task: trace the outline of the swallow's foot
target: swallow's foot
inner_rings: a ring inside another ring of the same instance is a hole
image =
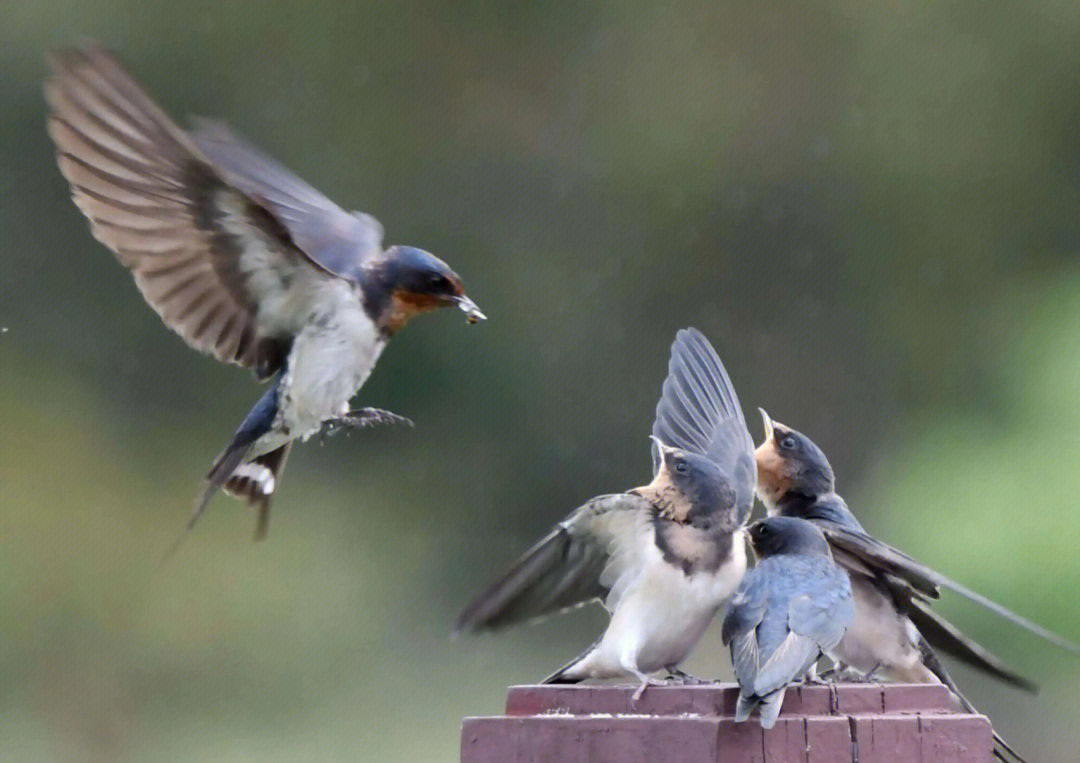
[[[665,681],[674,685],[700,685],[707,684],[712,682],[705,679],[698,678],[688,674],[674,666],[668,666],[666,669],[669,674]]]
[[[666,685],[666,681],[654,679],[642,673],[636,673],[637,677],[641,680],[641,683],[632,696],[631,701],[631,705],[635,710],[645,691],[650,686],[661,686]]]
[[[878,663],[869,671],[856,679],[859,682],[881,684],[885,682],[881,677],[882,665]]]
[[[344,429],[358,429],[387,424],[401,424],[413,427],[414,423],[409,419],[386,410],[369,407],[364,407],[347,412],[342,416],[324,422],[320,433],[325,436],[334,434]]]

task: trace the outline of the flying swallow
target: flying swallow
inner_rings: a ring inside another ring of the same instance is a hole
[[[685,676],[677,668],[742,579],[746,564],[743,526],[753,504],[754,478],[753,446],[735,392],[719,358],[704,336],[692,328],[677,333],[653,427],[654,478],[648,485],[624,493],[595,497],[568,516],[464,610],[457,623],[458,632],[494,629],[566,610],[596,600],[611,614],[608,626],[597,642],[546,679],[544,683],[575,683],[587,679],[630,675],[642,681],[634,699],[656,681],[649,675],[663,669],[675,677]]]
[[[841,663],[859,673],[898,681],[944,683],[954,694],[963,708],[975,712],[935,654],[935,648],[1012,685],[1034,692],[1038,686],[1013,670],[930,608],[930,602],[938,597],[940,587],[952,590],[1065,649],[1077,654],[1080,647],[980,595],[872,537],[855,518],[843,498],[836,493],[834,472],[823,451],[806,436],[771,420],[762,410],[766,439],[755,453],[758,469],[757,491],[770,516],[798,517],[811,521],[825,533],[838,563],[850,573],[857,613],[853,624],[836,651]],[[1001,759],[1003,750],[1020,757],[996,734]]]
[[[848,575],[834,562],[830,548],[821,531],[811,523],[798,518],[774,517],[756,522],[747,529],[757,562],[746,575],[733,598],[722,627],[722,642],[730,645],[732,662],[740,691],[734,720],[744,722],[758,706],[761,726],[769,730],[776,722],[788,684],[809,674],[823,655],[831,656],[853,620],[855,609]]]
[[[106,50],[92,47],[59,51],[49,58],[54,72],[44,88],[50,109],[47,129],[56,146],[60,170],[70,184],[75,203],[90,222],[91,232],[130,270],[144,299],[188,345],[221,361],[252,369],[259,381],[273,380],[209,471],[206,488],[196,502],[188,528],[192,527],[216,490],[221,488],[257,509],[257,539],[265,534],[270,502],[293,440],[306,439],[329,423],[358,426],[403,419],[375,408],[349,409],[349,401],[367,379],[389,339],[415,315],[441,307],[460,306],[471,323],[484,318],[453,270],[429,252],[407,246],[382,247],[383,227],[371,215],[345,211],[302,180],[216,123],[202,121],[191,133],[180,129]]]

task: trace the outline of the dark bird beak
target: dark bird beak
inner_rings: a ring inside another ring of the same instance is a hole
[[[465,295],[461,295],[453,298],[454,303],[458,305],[460,309],[466,313],[467,323],[472,324],[486,319],[486,317],[480,310],[475,302]]]

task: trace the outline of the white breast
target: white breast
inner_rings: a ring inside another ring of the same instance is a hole
[[[746,568],[745,544],[742,531],[738,530],[733,539],[731,557],[714,573],[701,572],[688,576],[679,568],[665,561],[661,552],[650,539],[644,562],[634,580],[627,585],[615,605],[609,625],[591,660],[598,672],[607,671],[607,675],[638,672],[651,673],[681,662],[696,644],[721,606],[729,599],[741,581]]]
[[[349,402],[369,376],[386,343],[372,320],[365,313],[350,284],[340,281],[329,285],[320,302],[320,311],[314,315],[295,338],[282,382],[283,398],[280,415],[292,435],[306,438],[318,431],[324,421],[341,415],[349,409]]]

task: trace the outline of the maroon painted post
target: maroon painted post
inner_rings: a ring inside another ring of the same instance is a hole
[[[677,687],[650,687],[636,706],[631,705],[634,686],[511,686],[503,716],[466,718],[462,726],[461,763],[715,763],[722,761],[756,763],[822,763],[842,761],[880,763],[911,760],[923,763],[988,763],[993,755],[992,729],[987,717],[958,712],[944,687],[937,685],[838,684],[835,699],[827,686],[790,687],[774,729],[763,731],[755,717],[738,725],[733,718],[737,689],[732,683]]]

